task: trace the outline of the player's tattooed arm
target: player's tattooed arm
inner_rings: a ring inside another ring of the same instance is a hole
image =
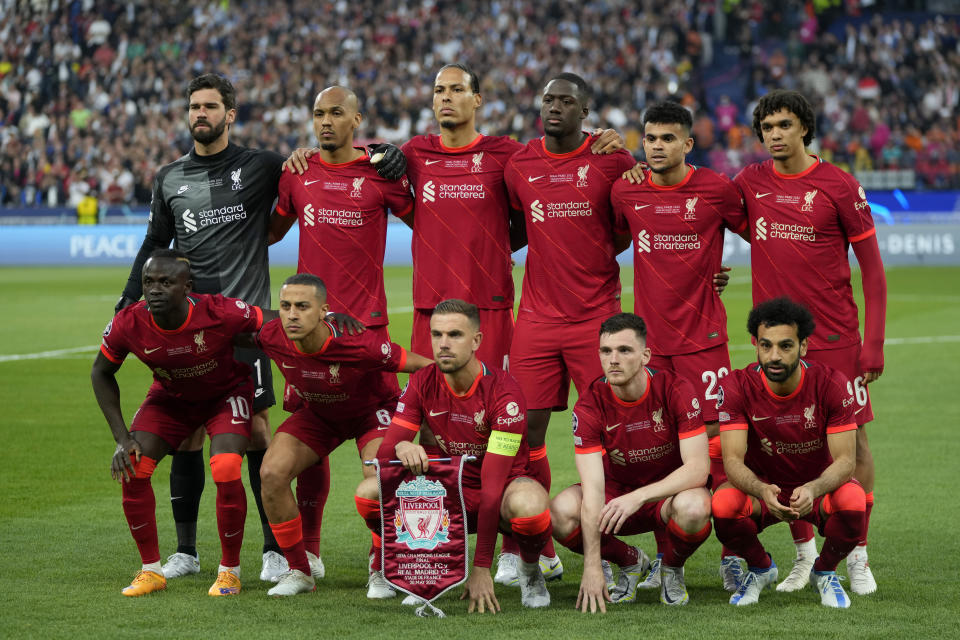
[[[111,475],[115,480],[127,482],[136,475],[131,458],[132,454],[138,462],[142,453],[139,443],[132,438],[124,422],[121,410],[119,386],[115,375],[121,365],[112,362],[99,352],[91,370],[91,380],[95,396],[117,445],[112,458],[111,467]]]

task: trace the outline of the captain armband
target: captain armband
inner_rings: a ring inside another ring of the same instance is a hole
[[[505,456],[515,456],[519,450],[522,438],[522,434],[493,430],[490,434],[487,445],[487,452]]]

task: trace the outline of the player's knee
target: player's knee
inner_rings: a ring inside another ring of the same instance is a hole
[[[376,477],[365,477],[359,484],[354,495],[365,500],[379,500],[378,487]]]
[[[752,512],[752,505],[749,496],[735,487],[726,487],[717,490],[712,499],[711,507],[713,516],[720,519],[734,519],[748,517]]]
[[[267,454],[260,468],[261,488],[261,492],[264,497],[270,494],[288,489],[292,480],[289,470],[278,464]]]
[[[210,461],[211,474],[213,479],[216,483],[230,482],[241,479],[242,456],[235,453],[222,453],[211,456]]]
[[[828,514],[834,514],[840,512],[846,512],[861,513],[865,511],[866,505],[866,498],[864,490],[858,483],[852,482],[847,482],[829,494],[824,499],[824,511]]]
[[[699,530],[709,521],[711,514],[711,496],[707,490],[702,488],[683,491],[673,497],[671,518],[682,528],[689,531]]]
[[[566,489],[553,498],[550,509],[553,523],[555,536],[559,538],[564,538],[574,531],[580,524],[581,494],[579,487],[574,486]]]
[[[505,497],[507,517],[512,518],[533,516],[549,510],[549,497],[541,485],[534,480],[527,478],[519,478],[512,483]]]

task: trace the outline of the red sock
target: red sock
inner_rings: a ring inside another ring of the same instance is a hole
[[[329,460],[326,456],[316,464],[303,471],[297,478],[296,495],[298,506],[302,521],[304,542],[306,550],[318,556],[324,507],[330,491],[330,471]]]
[[[865,516],[864,533],[862,538],[859,542],[860,545],[867,545],[867,537],[872,509],[874,505],[874,495],[872,491],[865,495],[866,499],[865,506]]]
[[[502,544],[501,553],[509,553],[519,555],[519,547],[515,539],[510,534],[502,533]]]
[[[795,544],[799,544],[807,542],[813,539],[814,535],[813,525],[811,523],[804,520],[797,520],[789,522],[789,527]]]
[[[686,533],[674,520],[670,520],[665,529],[670,542],[669,549],[664,553],[663,562],[668,567],[682,567],[686,561],[709,536],[711,531],[711,525],[709,521],[702,529],[694,533]]]
[[[246,492],[241,480],[242,455],[233,453],[222,453],[211,456],[210,463],[212,476],[217,486],[216,507],[217,523],[222,552],[221,565],[228,567],[239,567],[244,528],[247,509]]]
[[[736,553],[734,552],[724,545],[722,545],[721,552],[721,558],[729,557],[732,556],[736,556]]]
[[[372,546],[371,551],[374,557],[373,563],[371,568],[376,571],[382,569],[382,564],[381,541],[380,534],[382,530],[382,524],[380,512],[380,506],[378,501],[368,499],[355,495],[355,504],[358,512],[364,520],[371,532],[372,536]]]
[[[601,534],[601,558],[622,567],[637,564],[639,556],[635,547],[627,544],[613,535]],[[560,541],[562,545],[579,554],[583,555],[582,534],[581,528],[577,527],[570,535]]]
[[[749,568],[766,569],[771,565],[771,559],[758,539],[758,525],[751,517],[753,508],[751,498],[736,488],[724,488],[715,492],[712,501],[712,511],[717,537],[721,543],[736,555],[745,559]]]
[[[143,455],[139,461],[132,460],[137,475],[128,482],[122,482],[122,507],[133,538],[138,548],[143,565],[160,561],[155,510],[155,498],[150,479],[157,462]]]
[[[665,555],[670,546],[670,541],[666,529],[662,527],[659,527],[653,530],[657,549],[657,554],[661,556]]]
[[[528,468],[531,477],[536,480],[542,485],[549,495],[552,480],[547,453],[546,445],[530,448],[530,454]],[[547,542],[542,551],[543,555],[551,557],[555,556],[556,552],[554,547],[552,538],[548,538]]]
[[[583,555],[582,536],[582,529],[578,526],[565,538],[559,541],[563,546],[579,554]]]
[[[280,523],[271,523],[271,528],[278,543],[281,548],[291,570],[297,569],[307,575],[311,575],[311,571],[306,554],[306,550],[303,539],[301,516],[299,514],[292,520]]]
[[[551,540],[552,528],[549,508],[536,516],[512,518],[510,520],[513,536],[519,548],[519,554],[522,560],[527,563],[539,562],[539,557],[547,542]]]
[[[818,571],[832,571],[857,545],[864,536],[865,514],[865,497],[861,486],[853,482],[848,482],[826,496],[824,500],[824,510],[827,514],[827,520],[823,527],[824,541],[820,554],[814,564],[814,569]]]

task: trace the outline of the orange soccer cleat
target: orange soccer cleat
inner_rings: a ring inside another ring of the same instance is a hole
[[[140,570],[136,575],[130,585],[122,590],[122,595],[132,597],[145,595],[153,592],[166,589],[166,580],[163,575],[152,571]]]
[[[220,571],[216,580],[209,590],[207,595],[214,596],[226,596],[239,594],[241,590],[241,583],[239,577],[230,571]]]

